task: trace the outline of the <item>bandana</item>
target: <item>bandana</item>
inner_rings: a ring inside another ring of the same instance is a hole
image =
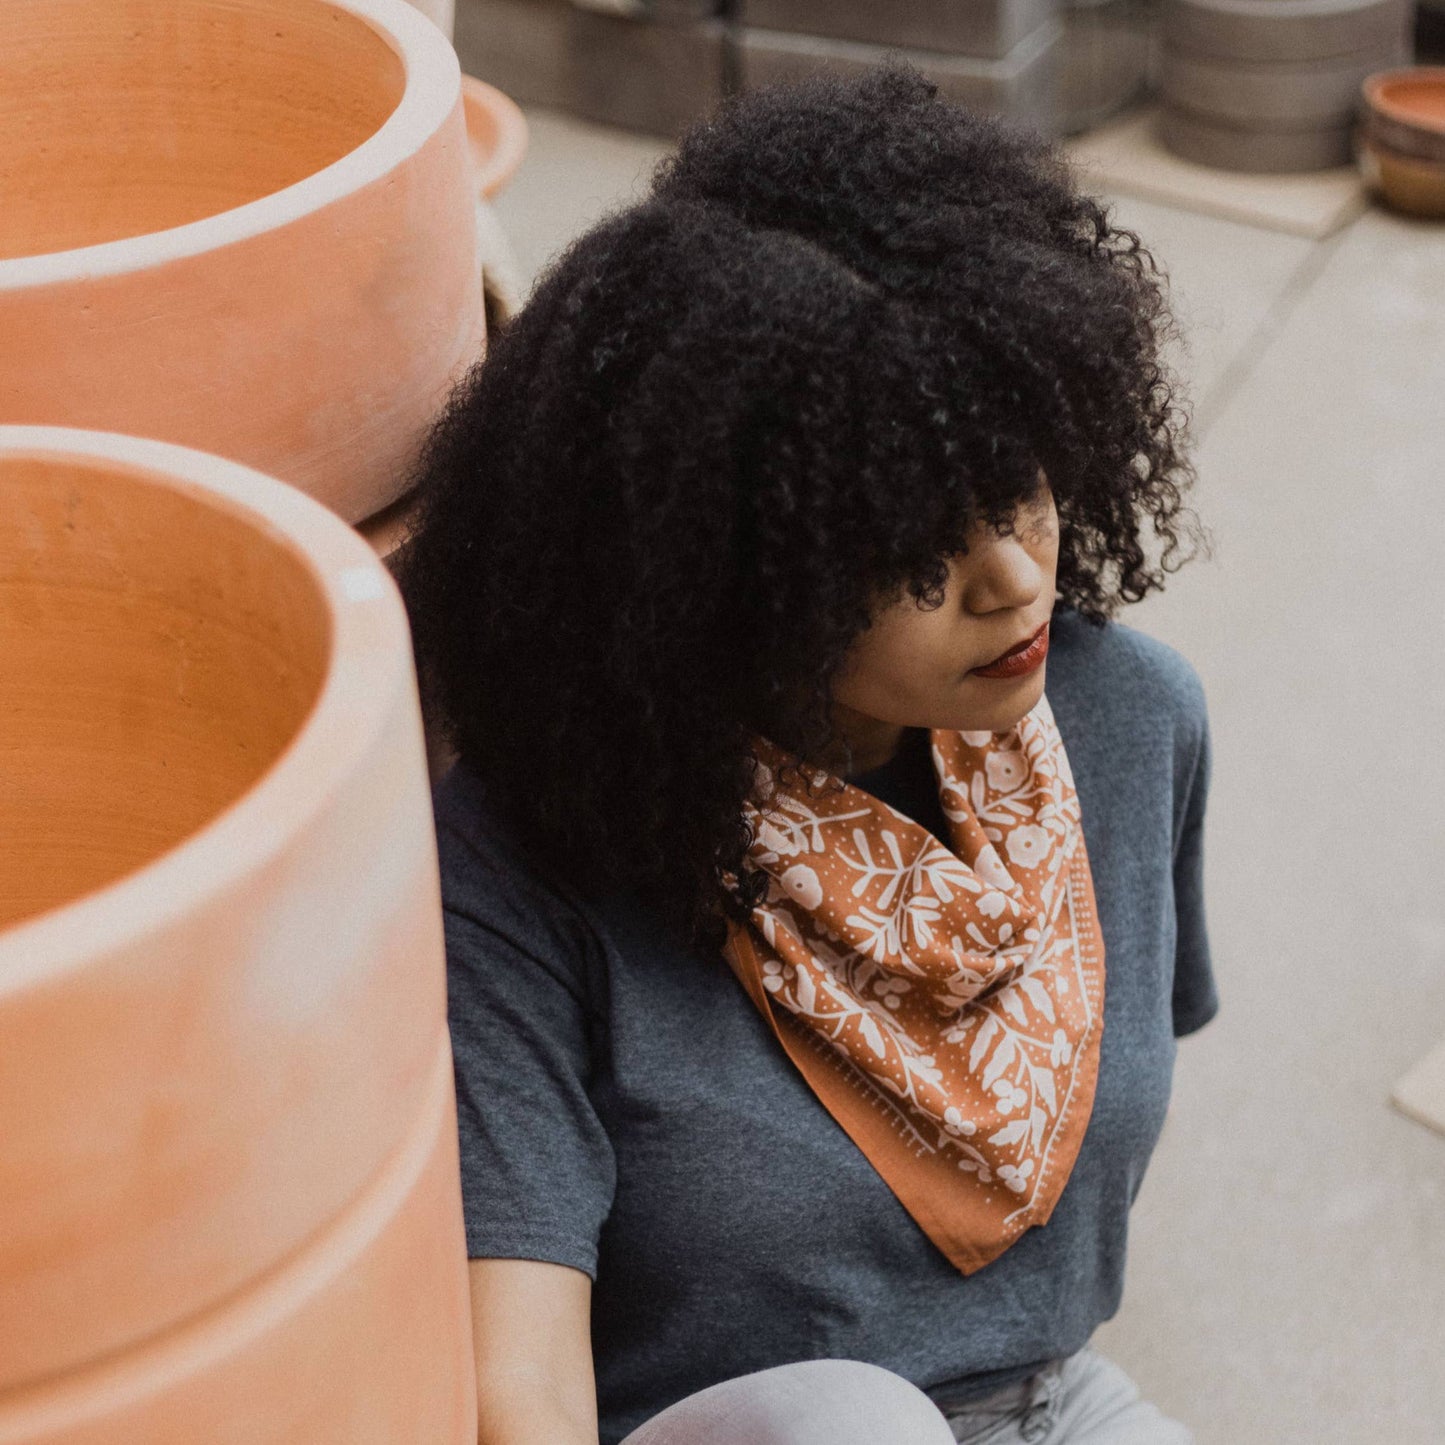
[[[996,1258],[1027,1229],[1047,1222],[1072,1170],[1092,1111],[1103,1022],[1104,950],[1072,773],[1048,700],[1044,698],[1007,733],[931,729],[931,757],[950,834],[946,841],[861,789],[823,770],[800,767],[811,788],[779,776],[794,758],[763,737],[753,742],[757,784],[746,810],[754,838],[748,858],[768,876],[767,893],[745,926],[732,921],[724,955],[810,1087],[932,1241],[965,1276]]]

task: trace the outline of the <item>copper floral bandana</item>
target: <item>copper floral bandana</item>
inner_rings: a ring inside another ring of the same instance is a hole
[[[1029,1227],[1047,1222],[1073,1167],[1092,1111],[1103,1022],[1104,950],[1072,773],[1048,700],[1044,698],[1008,733],[931,730],[932,761],[950,831],[948,846],[881,800],[821,770],[803,770],[824,793],[778,779],[788,755],[762,737],[754,741],[758,787],[747,811],[756,838],[748,856],[769,878],[767,893],[746,927],[731,923],[725,956],[809,1085],[931,1239],[964,1275],[995,1259]]]

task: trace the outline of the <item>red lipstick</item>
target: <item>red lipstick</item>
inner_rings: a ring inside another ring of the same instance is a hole
[[[1047,655],[1049,643],[1049,624],[1046,623],[1032,636],[988,664],[970,670],[970,675],[994,678],[1015,678],[1031,672],[1041,664]]]

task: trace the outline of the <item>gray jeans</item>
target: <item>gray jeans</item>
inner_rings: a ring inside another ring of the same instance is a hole
[[[1141,1398],[1139,1388],[1121,1367],[1088,1346],[1073,1355],[1054,1362],[1029,1378],[979,1400],[945,1411],[953,1440],[961,1445],[1117,1445],[1195,1445],[1192,1431]]]
[[[630,1433],[621,1445],[1026,1445],[1193,1445],[1192,1432],[1145,1401],[1125,1371],[1088,1347],[990,1395],[943,1412],[921,1390],[888,1369],[855,1360],[825,1359],[791,1363],[726,1380],[680,1400]]]

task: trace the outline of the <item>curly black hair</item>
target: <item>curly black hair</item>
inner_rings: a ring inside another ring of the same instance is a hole
[[[1039,133],[946,102],[919,72],[893,59],[851,80],[827,76],[733,96],[658,166],[646,197],[605,219],[562,252],[450,401],[424,449],[419,515],[400,564],[425,692],[445,732],[534,857],[583,889],[629,891],[708,947],[722,943],[725,915],[741,918],[767,881],[746,864],[751,734],[813,759],[828,745],[831,677],[884,600],[940,604],[949,561],[980,520],[1008,535],[1018,506],[1051,486],[1059,515],[1058,599],[1096,623],[1162,585],[1188,512],[1187,406],[1161,352],[1174,331],[1158,267],[1135,233],[1112,225],[1105,204],[1078,191],[1062,151]],[[1146,514],[1167,546],[1151,567],[1139,536]]]

